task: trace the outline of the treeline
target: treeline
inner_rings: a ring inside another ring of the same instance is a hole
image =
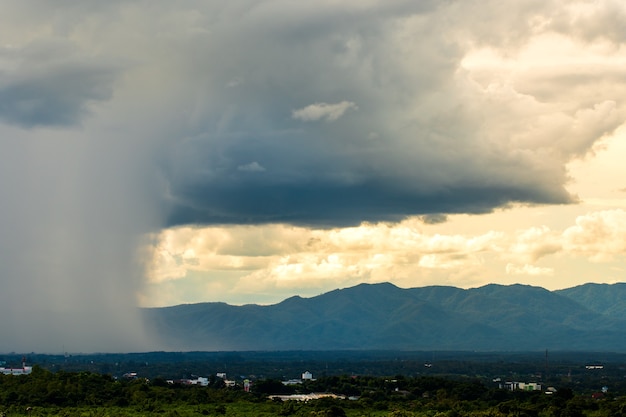
[[[190,378],[194,375],[207,376],[226,371],[231,379],[289,379],[298,377],[307,369],[317,378],[340,375],[361,375],[382,376],[399,374],[412,377],[431,376],[460,376],[480,378],[486,385],[496,378],[519,381],[541,380],[543,384],[553,386],[569,385],[579,391],[599,390],[607,384],[613,393],[626,393],[626,354],[571,352],[550,352],[548,359],[545,351],[522,353],[436,352],[378,352],[361,351],[307,352],[160,352],[121,354],[61,355],[26,354],[26,360],[54,372],[77,372],[86,371],[120,377],[129,372],[136,372],[139,376],[149,378]],[[23,354],[0,355],[0,363],[17,366],[21,363]],[[588,364],[604,365],[603,369],[586,370]]]
[[[228,387],[218,378],[212,378],[207,387],[171,383],[161,378],[150,380],[142,378],[131,380],[117,379],[109,375],[86,372],[51,372],[36,366],[30,375],[13,376],[0,374],[0,413],[7,415],[35,415],[57,415],[62,409],[65,416],[73,415],[68,410],[91,410],[89,415],[158,415],[171,416],[212,415],[353,416],[431,416],[447,417],[480,416],[504,417],[513,416],[542,417],[604,417],[626,415],[626,398],[612,396],[609,392],[593,397],[587,393],[577,393],[566,387],[561,387],[551,395],[540,392],[509,391],[487,386],[479,380],[459,378],[444,378],[431,376],[409,377],[400,375],[392,377],[344,376],[325,377],[295,385],[285,385],[277,379],[254,380],[250,392],[245,392],[241,386]],[[283,401],[270,399],[271,394],[293,394],[323,392],[341,395],[346,399],[327,398],[308,402]],[[93,410],[119,410],[114,413],[103,411],[99,414]]]
[[[608,393],[575,393],[570,387],[561,387],[550,395],[542,391],[512,391],[487,386],[478,379],[468,378],[445,378],[432,376],[410,377],[398,375],[394,377],[342,376],[328,377],[313,381],[306,381],[302,384],[283,388],[283,393],[329,392],[340,393],[358,399],[352,408],[388,411],[390,416],[435,416],[446,417],[479,416],[506,417],[510,416],[527,417],[601,417],[626,416],[626,397],[616,397]],[[270,389],[264,389],[270,381],[265,381],[262,386],[256,389],[268,391],[279,388],[274,381]]]
[[[143,378],[131,379],[116,379],[109,375],[86,372],[51,372],[35,366],[32,373],[28,375],[0,375],[0,404],[7,406],[71,407],[84,406],[113,406],[117,407],[144,406],[151,404],[198,404],[223,401],[233,401],[239,393],[235,390],[222,390],[223,382],[213,379],[213,387],[190,386],[179,384],[171,384],[159,377],[151,381]]]

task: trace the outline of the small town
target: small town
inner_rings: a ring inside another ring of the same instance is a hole
[[[0,411],[4,408],[4,416],[23,415],[23,410],[29,409],[28,415],[49,415],[59,409],[79,413],[86,409],[116,410],[117,415],[149,414],[175,410],[182,415],[192,409],[205,415],[225,415],[255,416],[262,410],[270,415],[307,415],[311,412],[321,412],[335,416],[429,416],[432,410],[455,410],[457,416],[563,416],[568,414],[541,414],[540,409],[562,410],[576,406],[580,412],[577,416],[608,416],[625,403],[626,387],[620,374],[626,367],[626,362],[588,363],[567,362],[563,366],[554,364],[550,371],[555,374],[544,383],[545,375],[533,370],[540,362],[522,362],[514,373],[526,379],[509,379],[503,376],[487,378],[465,375],[469,369],[514,369],[513,362],[496,364],[474,361],[464,353],[457,361],[431,361],[416,363],[414,370],[420,370],[420,374],[413,376],[398,374],[383,376],[391,361],[355,361],[352,365],[380,366],[380,376],[351,373],[328,374],[340,363],[325,362],[319,376],[309,369],[317,369],[316,361],[311,361],[313,368],[298,371],[295,377],[272,378],[262,375],[263,370],[280,368],[292,375],[296,370],[292,359],[285,360],[285,356],[301,357],[300,363],[305,361],[303,354],[282,352],[281,359],[271,359],[268,353],[258,354],[265,359],[261,362],[229,360],[219,356],[222,369],[211,373],[190,372],[188,376],[170,377],[184,369],[189,373],[195,361],[169,367],[156,360],[155,354],[133,355],[132,360],[116,362],[116,367],[122,369],[142,358],[146,359],[141,367],[112,376],[84,369],[110,368],[99,355],[52,357],[34,354],[34,363],[25,356],[8,356],[0,362]],[[160,353],[158,357],[165,361],[170,355]],[[205,361],[216,355],[204,353]],[[399,362],[408,370],[409,362]],[[57,369],[54,373],[41,366]],[[247,368],[251,373],[237,372]],[[232,368],[232,374],[223,371]],[[518,372],[526,368],[529,373]],[[124,359],[115,355],[114,360]]]

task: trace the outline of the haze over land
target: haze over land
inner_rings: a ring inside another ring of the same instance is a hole
[[[281,0],[212,2],[116,1],[55,2],[10,0],[0,3],[0,191],[3,195],[0,222],[0,333],[0,351],[117,351],[158,349],[144,332],[138,308],[215,300],[237,304],[277,302],[294,294],[309,296],[360,283],[390,282],[405,288],[439,284],[468,288],[490,283],[527,283],[554,290],[589,282],[623,281],[626,246],[626,170],[625,5],[620,1],[441,1],[325,1],[308,4]]]

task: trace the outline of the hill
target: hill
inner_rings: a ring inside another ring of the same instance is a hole
[[[626,283],[606,284],[599,284],[590,283],[562,290],[555,291],[556,293],[567,297],[593,311],[612,318],[621,319],[626,318]]]
[[[626,344],[626,321],[620,313],[625,311],[626,300],[620,291],[626,291],[626,284],[598,287],[593,284],[552,292],[539,287],[520,285],[505,286],[492,284],[478,288],[468,289],[441,286],[401,289],[389,283],[376,284],[362,284],[349,288],[335,290],[312,298],[292,297],[274,305],[265,306],[255,305],[234,306],[223,303],[205,303],[145,309],[145,318],[149,327],[160,336],[167,349],[216,351],[275,350],[469,350],[492,351],[565,350],[624,351]]]

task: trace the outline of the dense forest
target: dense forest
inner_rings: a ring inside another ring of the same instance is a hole
[[[558,386],[552,394],[541,391],[511,391],[488,385],[476,378],[427,376],[410,377],[401,375],[385,377],[346,375],[328,376],[288,386],[277,379],[258,379],[253,382],[248,393],[241,384],[227,387],[222,379],[212,375],[208,379],[208,386],[191,385],[162,378],[117,378],[110,375],[88,372],[50,371],[36,365],[30,375],[0,375],[0,410],[4,416],[78,416],[85,417],[154,415],[172,417],[195,416],[412,416],[450,417],[457,416],[534,416],[538,417],[609,416],[626,415],[626,397],[610,390],[603,392],[578,391],[569,386]],[[324,398],[308,401],[284,401],[272,397],[273,394],[334,393],[338,398]]]

